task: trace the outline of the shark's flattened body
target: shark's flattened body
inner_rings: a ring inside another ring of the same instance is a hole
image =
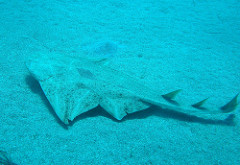
[[[203,102],[199,102],[196,107],[190,105],[178,104],[173,104],[171,97],[176,95],[180,90],[170,93],[166,95],[149,87],[140,80],[127,74],[112,68],[103,60],[97,60],[82,58],[75,56],[65,56],[58,54],[47,54],[44,53],[33,56],[26,64],[30,72],[39,82],[45,94],[59,118],[67,125],[70,119],[72,121],[77,116],[99,105],[105,109],[110,114],[117,119],[120,120],[129,113],[131,113],[145,109],[153,105],[200,117],[218,119],[223,119],[229,114],[223,113],[217,109],[216,110],[202,111],[198,109],[202,106]],[[231,109],[235,109],[236,107],[230,107]],[[235,98],[234,102],[238,102]]]

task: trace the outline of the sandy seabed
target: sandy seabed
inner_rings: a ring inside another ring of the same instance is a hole
[[[209,96],[208,107],[222,106],[236,94],[240,91],[240,2],[235,0],[223,1],[211,1],[189,0],[180,1],[158,0],[143,0],[123,1],[107,0],[103,2],[94,0],[83,1],[77,0],[45,0],[41,1],[21,0],[0,0],[0,150],[6,151],[13,162],[23,165],[54,164],[58,165],[69,164],[133,164],[200,165],[235,165],[240,164],[240,145],[239,106],[236,112],[235,125],[228,125],[218,124],[184,114],[175,113],[171,111],[151,108],[147,110],[129,115],[121,121],[117,121],[99,107],[79,116],[68,127],[60,122],[44,95],[36,80],[31,77],[25,65],[26,59],[32,54],[42,51],[57,52],[63,54],[79,54],[93,52],[96,57],[101,49],[96,51],[95,47],[98,43],[111,42],[117,45],[117,49],[107,55],[118,57],[113,61],[119,69],[133,76],[140,77],[151,86],[158,86],[162,94],[178,89],[184,89],[177,99],[188,100],[193,103]]]

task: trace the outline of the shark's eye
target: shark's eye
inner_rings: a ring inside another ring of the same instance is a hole
[[[77,68],[78,72],[79,73],[81,77],[89,79],[92,79],[92,81],[95,77],[89,70],[81,68]]]

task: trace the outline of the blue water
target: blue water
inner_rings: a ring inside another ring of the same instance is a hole
[[[133,77],[137,77],[149,86],[156,88],[163,93],[171,92],[176,89],[184,89],[176,100],[189,103],[193,103],[208,97],[208,107],[220,107],[236,95],[240,90],[240,2],[236,0],[220,0],[216,1],[190,0],[179,1],[175,0],[134,0],[130,1],[108,0],[103,1],[97,0],[42,0],[0,0],[0,152],[0,161],[10,161],[20,165],[42,165],[89,164],[154,165],[180,165],[184,164],[195,165],[240,165],[240,144],[239,105],[234,112],[235,116],[234,121],[231,125],[161,109],[155,107],[126,116],[122,121],[118,121],[99,107],[79,116],[68,126],[64,125],[58,118],[41,89],[38,83],[30,74],[25,65],[28,57],[34,54],[46,52],[50,54],[56,52],[64,56],[71,55],[101,59],[112,59],[111,64],[115,68],[127,73]],[[84,69],[81,74],[87,74]]]

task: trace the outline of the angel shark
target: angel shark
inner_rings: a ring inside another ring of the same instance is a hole
[[[206,99],[194,104],[179,103],[173,99],[181,90],[176,90],[172,92],[165,94],[148,84],[143,83],[141,80],[122,71],[115,69],[108,64],[106,59],[97,59],[85,58],[75,55],[64,55],[50,52],[52,53],[37,53],[29,58],[26,65],[31,74],[39,83],[47,98],[61,121],[66,124],[73,120],[77,116],[98,106],[99,105],[116,119],[120,120],[128,114],[143,110],[153,105],[166,109],[170,109],[176,111],[208,119],[224,119],[235,110],[238,104],[237,98],[239,94],[237,95],[225,105],[219,108],[206,110],[208,109],[204,107],[204,103],[208,100]]]

